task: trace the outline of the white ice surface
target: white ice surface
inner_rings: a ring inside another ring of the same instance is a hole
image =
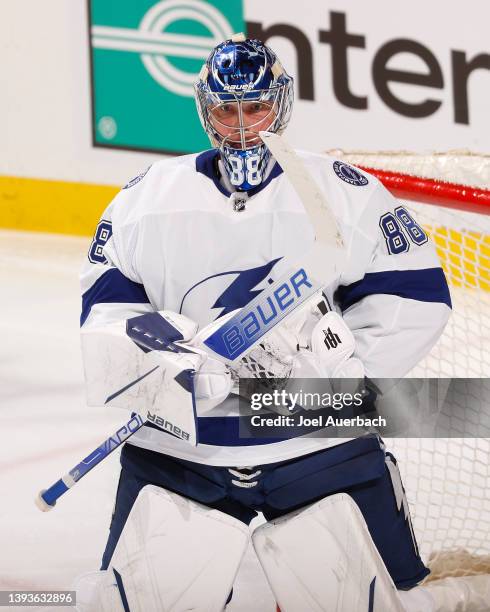
[[[80,301],[78,281],[78,271],[89,244],[89,239],[0,230],[0,492],[0,590],[41,590],[68,589],[77,575],[98,568],[107,537],[118,474],[118,456],[114,454],[96,468],[58,501],[56,508],[47,513],[40,513],[33,501],[39,490],[49,486],[70,469],[118,428],[126,418],[126,411],[87,408],[84,399],[82,366],[79,348],[79,323]],[[239,573],[232,602],[226,612],[272,612],[275,608],[271,593],[253,552],[249,549]],[[60,612],[73,608],[20,608],[15,610],[51,610]]]

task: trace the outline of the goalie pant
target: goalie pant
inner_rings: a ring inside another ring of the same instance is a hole
[[[101,569],[107,569],[129,513],[141,489],[148,484],[157,485],[235,517],[247,524],[261,511],[267,520],[272,520],[333,494],[344,492],[350,495],[360,508],[375,544],[397,588],[408,589],[420,582],[429,572],[422,562],[413,533],[409,512],[395,458],[384,450],[383,442],[377,435],[371,434],[296,459],[264,465],[244,468],[203,465],[126,444],[121,455],[121,471],[115,507]]]

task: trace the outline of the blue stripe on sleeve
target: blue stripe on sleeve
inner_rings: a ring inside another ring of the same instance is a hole
[[[442,268],[431,268],[427,269],[377,272],[366,274],[363,279],[347,286],[340,286],[337,291],[336,297],[343,311],[368,296],[376,294],[382,294],[395,295],[400,297],[424,302],[443,303],[451,308],[451,299],[445,276]]]
[[[150,303],[143,285],[130,280],[117,269],[111,268],[101,276],[97,280],[82,296],[82,311],[80,319],[80,325],[83,325],[90,313],[91,307],[99,303]]]

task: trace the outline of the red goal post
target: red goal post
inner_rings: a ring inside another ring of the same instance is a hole
[[[360,166],[363,169],[377,177],[395,196],[402,199],[420,201],[421,199],[426,203],[483,214],[490,214],[490,189],[484,189],[446,181],[439,179],[429,178],[393,171]]]

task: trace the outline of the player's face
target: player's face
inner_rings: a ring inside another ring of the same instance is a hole
[[[260,101],[244,101],[242,102],[224,102],[212,108],[210,112],[210,119],[212,124],[216,131],[232,145],[241,145],[243,133],[246,146],[255,146],[260,140],[257,133],[262,130],[268,130],[274,121],[276,114],[274,108],[274,104]]]

